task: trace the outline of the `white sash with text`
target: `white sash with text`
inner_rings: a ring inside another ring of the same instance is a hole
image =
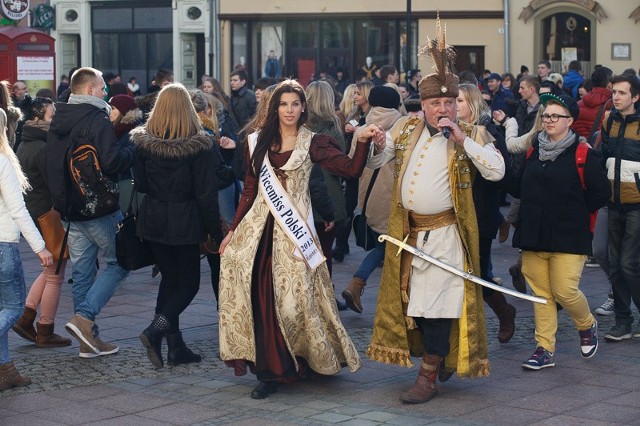
[[[302,216],[275,174],[268,158],[267,153],[260,171],[259,178],[260,184],[258,185],[265,201],[275,219],[296,247],[297,255],[301,254],[306,263],[311,270],[315,270],[319,266],[326,260],[321,249],[315,242],[314,235],[307,221],[302,218]]]

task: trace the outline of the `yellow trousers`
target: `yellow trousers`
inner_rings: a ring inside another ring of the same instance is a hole
[[[586,297],[579,289],[579,284],[586,257],[585,255],[559,253],[522,251],[522,272],[532,290],[534,295],[548,300],[546,305],[534,303],[535,327],[535,338],[538,345],[551,352],[555,352],[556,334],[558,323],[556,301],[564,308],[576,326],[577,330],[585,330],[590,328],[596,320],[591,313]]]

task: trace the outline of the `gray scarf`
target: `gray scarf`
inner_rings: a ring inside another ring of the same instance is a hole
[[[111,110],[111,106],[103,100],[99,98],[93,96],[87,95],[83,95],[71,94],[68,101],[68,104],[89,104],[106,111],[107,115],[110,115]]]
[[[539,134],[539,159],[542,161],[554,161],[562,153],[575,142],[576,134],[570,129],[567,136],[558,142],[552,142],[546,132],[544,131]]]

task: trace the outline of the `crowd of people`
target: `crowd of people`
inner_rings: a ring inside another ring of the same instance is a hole
[[[498,342],[509,343],[516,330],[516,309],[500,290],[484,287],[418,257],[376,240],[384,234],[413,246],[461,271],[471,271],[485,282],[503,284],[493,273],[490,248],[495,237],[504,242],[513,226],[516,262],[509,270],[516,290],[536,296],[534,352],[521,366],[531,371],[554,366],[558,311],[564,308],[576,327],[582,357],[591,359],[599,347],[598,323],[579,285],[584,265],[600,264],[610,281],[610,297],[594,314],[615,316],[615,325],[603,338],[615,342],[635,337],[631,302],[640,307],[640,104],[640,79],[629,70],[618,74],[601,65],[585,80],[578,60],[571,63],[564,75],[553,73],[547,60],[537,64],[537,75],[500,73],[452,73],[451,49],[441,31],[421,49],[436,63],[434,72],[423,77],[419,69],[407,70],[403,84],[396,66],[365,63],[362,78],[351,85],[341,69],[339,76],[320,75],[305,88],[294,80],[281,78],[281,66],[272,61],[251,89],[245,68],[231,72],[229,94],[215,77],[204,76],[198,89],[187,90],[168,70],[159,70],[147,94],[142,95],[134,78],[126,85],[92,67],[75,68],[56,99],[41,92],[31,100],[23,82],[0,82],[0,175],[0,390],[30,384],[30,379],[18,373],[7,349],[10,328],[40,348],[71,346],[72,340],[53,332],[66,266],[70,259],[74,311],[64,327],[79,344],[79,357],[91,358],[115,354],[120,347],[99,338],[98,316],[129,272],[117,260],[116,231],[136,193],[140,193],[136,230],[155,260],[152,276],[161,275],[154,316],[139,336],[151,364],[158,368],[202,361],[183,339],[179,318],[200,289],[201,256],[206,255],[219,314],[220,356],[237,376],[251,371],[259,380],[250,397],[265,399],[282,385],[316,373],[330,375],[346,367],[354,373],[361,367],[360,357],[340,319],[339,310],[365,311],[361,298],[373,270],[383,265],[372,336],[366,355],[376,361],[412,366],[412,357],[422,357],[415,384],[399,396],[404,403],[424,403],[438,395],[437,381],[445,382],[455,373],[461,377],[486,377],[490,370],[484,309],[485,302],[499,319]],[[360,209],[376,241],[348,283],[332,282],[332,265],[348,256],[353,217]],[[78,182],[80,172],[69,169],[71,157],[80,143],[92,148],[100,164],[98,182]],[[27,293],[18,247],[21,233],[44,268]],[[49,245],[50,229],[43,220],[50,217],[64,232],[68,255]],[[500,213],[508,195],[509,213]]]

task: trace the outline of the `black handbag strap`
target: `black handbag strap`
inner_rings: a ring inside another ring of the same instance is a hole
[[[134,214],[133,208],[134,204],[134,199],[135,201],[135,214],[137,214],[138,208],[137,189],[136,191],[135,183],[132,182],[132,189],[130,197],[129,204],[126,211],[126,215],[129,216],[133,214]]]
[[[593,147],[595,142],[594,138],[596,130],[601,121],[605,110],[611,99],[612,98],[608,98],[605,102],[600,108],[594,121],[591,129],[589,133],[589,136],[587,141],[591,147]]]
[[[380,170],[379,168],[374,170],[374,172],[369,183],[363,204],[362,215],[365,216],[367,203],[374,184]]]

